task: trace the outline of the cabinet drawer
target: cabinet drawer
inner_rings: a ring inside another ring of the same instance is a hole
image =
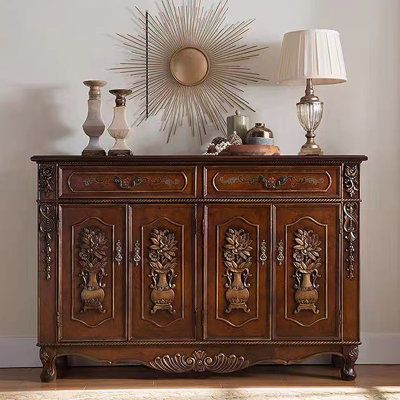
[[[60,197],[65,198],[96,198],[103,197],[122,198],[155,197],[161,198],[176,197],[195,197],[196,193],[196,167],[126,167],[122,166],[114,167],[86,167],[60,166]]]
[[[339,182],[340,176],[340,167],[316,167],[312,166],[308,167],[288,167],[284,166],[276,167],[251,167],[232,166],[228,167],[206,167],[204,171],[205,193],[205,197],[263,197],[267,196],[276,197],[280,196],[311,197],[338,197],[341,195]]]

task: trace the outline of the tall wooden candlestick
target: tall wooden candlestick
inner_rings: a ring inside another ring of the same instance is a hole
[[[82,126],[84,131],[89,137],[89,142],[85,149],[82,151],[82,155],[96,156],[101,155],[106,155],[105,150],[100,146],[99,140],[105,129],[105,125],[102,119],[101,112],[101,93],[100,88],[106,85],[107,81],[95,80],[88,80],[83,82],[85,86],[89,87],[88,113],[85,121]]]

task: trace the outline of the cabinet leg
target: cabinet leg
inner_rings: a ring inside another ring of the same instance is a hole
[[[57,378],[61,378],[63,377],[66,370],[68,369],[69,365],[68,356],[64,355],[65,356],[58,356],[55,363],[57,371]]]
[[[335,368],[339,368],[341,369],[343,367],[344,361],[343,357],[340,355],[334,354],[331,359],[332,363],[332,364]]]
[[[50,382],[56,379],[57,371],[55,362],[57,355],[56,350],[51,348],[45,347],[40,347],[40,358],[43,366],[42,371],[40,377],[42,382]]]
[[[342,380],[350,381],[355,379],[357,375],[354,367],[358,357],[359,352],[358,347],[359,346],[351,346],[347,347],[344,347],[343,352],[344,360],[343,365],[341,368],[341,374]]]

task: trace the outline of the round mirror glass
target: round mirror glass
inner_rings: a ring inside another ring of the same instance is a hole
[[[185,86],[194,86],[199,84],[206,78],[209,69],[208,60],[204,53],[198,49],[190,47],[181,49],[174,53],[170,61],[170,70],[176,81]]]

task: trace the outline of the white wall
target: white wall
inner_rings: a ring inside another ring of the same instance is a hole
[[[253,17],[257,19],[247,37],[248,42],[271,46],[255,63],[256,68],[271,80],[271,84],[246,88],[246,95],[257,110],[251,121],[265,121],[274,131],[277,143],[285,154],[296,153],[304,140],[295,112],[295,104],[302,94],[302,87],[275,87],[280,41],[286,31],[315,27],[338,29],[341,34],[349,80],[347,84],[318,88],[318,95],[325,101],[326,112],[318,134],[319,142],[327,154],[367,154],[370,159],[362,168],[362,196],[364,200],[362,211],[362,329],[364,341],[360,358],[361,362],[400,362],[400,271],[399,267],[400,229],[399,135],[400,115],[399,59],[400,4],[399,0],[249,0],[231,0],[228,18],[233,21]],[[154,1],[136,0],[46,0],[24,1],[0,0],[0,122],[1,126],[0,165],[1,200],[0,205],[0,365],[35,365],[37,351],[33,346],[36,334],[36,223],[35,206],[36,168],[28,159],[33,154],[79,154],[87,142],[80,126],[85,118],[87,93],[80,81],[91,78],[101,78],[110,81],[108,88],[128,85],[123,77],[106,69],[123,60],[123,52],[112,35],[117,32],[133,32],[129,8],[134,4],[154,11]],[[167,146],[163,134],[158,131],[158,121],[153,119],[134,131],[129,141],[136,154],[181,153],[199,153],[198,140],[180,131]],[[111,94],[104,97],[103,118],[110,123],[112,104]],[[106,136],[102,141],[108,149],[113,141]]]

